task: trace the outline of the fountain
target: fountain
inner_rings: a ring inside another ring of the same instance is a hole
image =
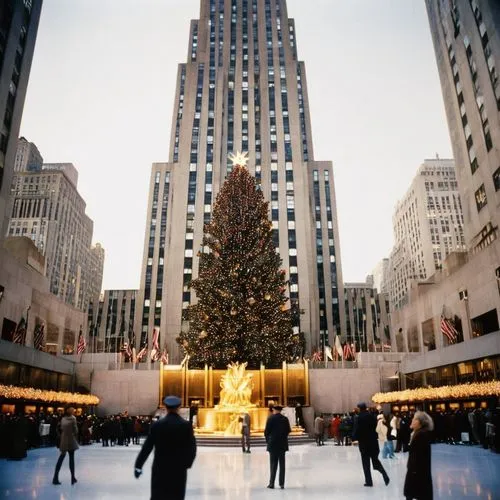
[[[240,417],[247,412],[250,416],[252,434],[262,434],[269,412],[267,408],[259,408],[250,400],[253,386],[252,374],[246,372],[247,363],[241,363],[236,362],[227,366],[227,371],[222,377],[220,384],[221,388],[219,404],[212,408],[200,408],[198,414],[198,425],[196,429],[196,434],[216,434],[228,437],[241,435]]]

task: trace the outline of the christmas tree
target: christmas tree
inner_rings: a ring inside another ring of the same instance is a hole
[[[287,306],[285,270],[280,268],[281,260],[272,240],[272,226],[268,216],[268,205],[253,178],[245,167],[245,158],[239,155],[233,159],[235,166],[219,192],[213,210],[212,220],[205,228],[199,265],[199,276],[189,284],[196,291],[197,303],[188,308],[189,331],[180,335],[178,339],[186,354],[190,355],[190,366],[210,365],[217,368],[223,368],[232,361],[248,362],[248,366],[255,368],[262,363],[269,367],[278,367],[284,361],[290,361],[300,339],[292,331],[290,311]]]

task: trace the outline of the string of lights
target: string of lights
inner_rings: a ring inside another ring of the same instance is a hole
[[[480,397],[489,397],[500,396],[500,381],[491,381],[487,382],[482,382],[436,387],[410,389],[384,393],[377,393],[372,397],[372,401],[377,404],[386,403],[409,402],[417,402],[433,400],[466,399]]]
[[[40,401],[46,403],[56,403],[75,404],[87,406],[94,405],[98,405],[100,401],[98,397],[93,395],[86,395],[77,393],[63,392],[49,390],[45,390],[33,388],[20,387],[9,385],[9,386],[0,384],[0,397],[7,399],[18,399],[32,401]]]

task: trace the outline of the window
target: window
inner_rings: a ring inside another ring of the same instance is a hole
[[[476,204],[478,212],[487,204],[487,199],[484,185],[483,183],[475,193],[475,196]]]
[[[495,192],[496,191],[500,190],[500,167],[494,172],[493,176],[493,180],[495,188]]]

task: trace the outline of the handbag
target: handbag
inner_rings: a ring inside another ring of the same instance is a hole
[[[397,431],[396,429],[392,429],[391,432],[391,436],[394,436],[392,437],[397,438]]]

